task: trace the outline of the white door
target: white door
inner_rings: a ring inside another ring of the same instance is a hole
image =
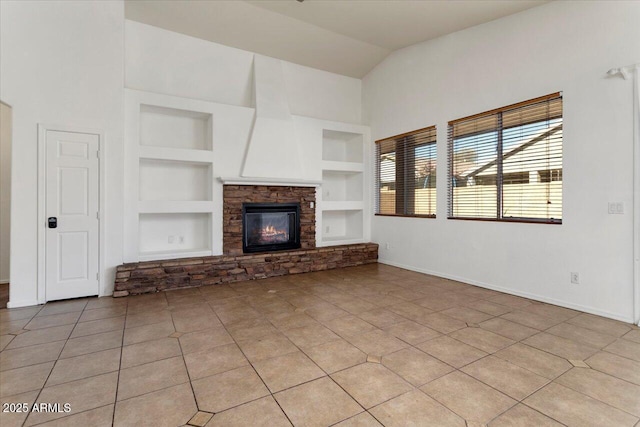
[[[47,301],[95,295],[99,294],[98,263],[99,221],[98,217],[99,203],[99,161],[98,157],[99,143],[98,135],[82,133],[53,131],[47,130],[46,135],[46,202],[45,211],[46,219],[45,256],[46,280],[45,289]]]

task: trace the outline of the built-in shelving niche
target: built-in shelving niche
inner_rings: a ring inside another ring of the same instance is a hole
[[[323,129],[322,160],[321,210],[320,215],[321,220],[320,241],[321,246],[364,242],[364,231],[365,182],[364,165],[365,148],[364,143],[364,134],[330,129]]]
[[[137,232],[137,257],[139,261],[212,255],[213,169],[212,134],[213,114],[208,104],[198,101],[136,91],[131,91],[127,107],[132,122],[127,143],[132,144],[134,156],[132,175],[137,178],[131,203],[137,206],[137,220],[130,230]]]

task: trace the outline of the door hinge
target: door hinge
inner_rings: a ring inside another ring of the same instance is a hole
[[[97,158],[99,159],[100,157],[100,150],[97,150],[96,153]]]
[[[99,280],[99,273],[96,273],[96,280],[100,281]]]
[[[96,212],[96,217],[99,221],[100,217],[100,212]]]

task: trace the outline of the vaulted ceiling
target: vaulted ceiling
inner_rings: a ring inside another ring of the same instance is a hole
[[[232,0],[179,0],[155,1],[125,0],[126,18],[199,38],[285,60],[307,66],[357,78],[362,77],[394,50],[487,22],[543,4],[549,0],[425,0],[421,1],[397,0],[306,0],[302,2],[294,0]]]

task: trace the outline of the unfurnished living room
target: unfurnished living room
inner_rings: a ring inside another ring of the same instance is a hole
[[[499,0],[0,0],[0,426],[15,426],[281,426],[640,427],[640,1]]]

